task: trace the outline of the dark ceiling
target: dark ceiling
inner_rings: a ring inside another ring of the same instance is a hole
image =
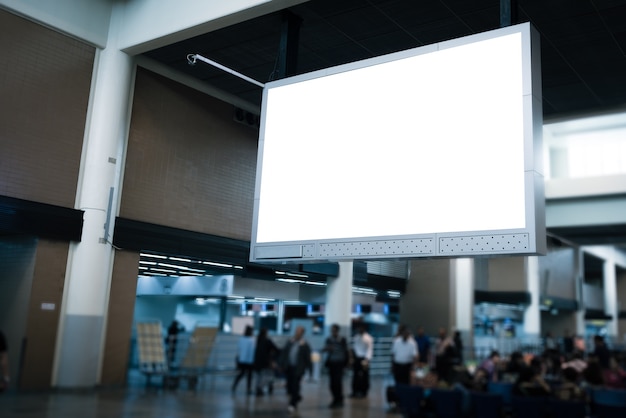
[[[494,29],[500,27],[500,0],[312,0],[288,9],[291,13],[301,19],[297,49],[297,65],[295,73],[302,73]],[[541,46],[544,118],[552,118],[613,109],[626,105],[626,0],[519,0],[513,3],[513,22],[531,22],[541,35]],[[263,83],[277,78],[281,33],[285,11],[269,14],[151,51],[145,55],[181,72],[203,80],[215,87],[234,94],[260,107],[261,89],[230,74],[206,64],[188,65],[186,55],[197,53]]]
[[[188,65],[188,54],[199,54],[262,83],[279,78],[281,65],[285,62],[281,53],[281,34],[287,26],[285,22],[301,21],[298,33],[295,71],[287,74],[303,73],[498,28],[501,24],[501,3],[513,6],[512,23],[531,22],[541,35],[541,47],[544,119],[550,120],[626,108],[626,0],[519,0],[515,1],[490,0],[311,0],[302,4],[147,52],[146,56],[178,71],[238,97],[260,109],[262,88],[200,61],[195,65]],[[553,232],[580,244],[626,243],[626,225],[611,225],[600,231],[593,227],[573,228]]]

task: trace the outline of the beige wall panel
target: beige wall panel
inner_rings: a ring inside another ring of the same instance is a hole
[[[138,269],[139,263],[139,253],[118,250],[115,254],[107,320],[106,338],[101,379],[101,384],[107,386],[118,386],[124,384],[126,380],[134,309],[135,305]]]
[[[95,50],[85,44],[0,9],[0,50],[2,54],[0,73],[0,194],[7,196],[67,207],[74,207]]]
[[[250,240],[257,149],[258,130],[233,122],[233,106],[140,68],[137,73],[120,213],[121,217],[172,227],[243,240]]]
[[[50,387],[55,348],[56,338],[60,315],[59,311],[62,299],[69,246],[67,242],[40,239],[37,246],[27,324],[26,343],[24,358],[24,367],[22,371],[20,386],[23,389],[46,389]]]
[[[526,261],[525,257],[495,257],[488,260],[488,291],[527,291],[526,266]]]
[[[450,271],[450,260],[442,259],[440,260],[419,260],[411,262],[410,275],[405,293],[400,300],[400,323],[408,325],[412,330],[416,330],[418,326],[423,326],[427,335],[436,336],[439,328],[443,327],[449,330],[454,320],[451,307],[455,302],[452,297]]]

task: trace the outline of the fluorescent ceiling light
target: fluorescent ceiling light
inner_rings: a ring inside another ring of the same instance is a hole
[[[141,258],[142,257],[157,258],[162,259],[166,259],[167,257],[167,256],[152,254],[144,253],[140,253]]]
[[[285,278],[276,278],[276,281],[284,282],[289,283],[302,283],[303,281],[301,280]]]
[[[167,273],[176,273],[176,271],[175,270],[165,269],[157,268],[153,268],[152,271],[155,271]]]
[[[214,262],[210,261],[204,261],[201,263],[208,265],[219,267],[229,268],[233,268],[234,266],[230,264]]]
[[[170,260],[175,261],[187,262],[191,262],[194,260],[184,258],[174,257],[169,257]]]

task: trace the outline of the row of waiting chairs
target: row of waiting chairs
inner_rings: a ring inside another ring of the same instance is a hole
[[[465,392],[461,390],[436,388],[428,389],[419,386],[403,385],[397,385],[395,390],[399,408],[405,418],[430,417],[443,418],[454,418],[466,416],[473,418],[503,418],[507,417],[520,418],[626,418],[626,391],[609,389],[595,389],[590,392],[591,402],[575,401],[565,401],[553,398],[543,397],[529,397],[515,396],[511,394],[512,384],[491,384],[487,393],[477,392]]]

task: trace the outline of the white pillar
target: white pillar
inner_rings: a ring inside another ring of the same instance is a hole
[[[603,268],[603,279],[604,295],[605,313],[613,318],[612,320],[607,322],[606,326],[608,335],[614,339],[618,337],[618,325],[619,319],[616,276],[616,269],[615,262],[610,259],[604,261]]]
[[[325,314],[325,331],[328,336],[331,324],[339,324],[341,332],[345,337],[349,336],[351,321],[352,301],[353,265],[353,261],[347,262],[339,262],[339,273],[337,278],[327,278]]]
[[[455,300],[455,328],[465,334],[471,332],[473,328],[474,280],[474,264],[472,259],[466,258],[461,259],[455,259],[451,261],[453,278],[455,285],[453,288],[455,292],[454,302]]]
[[[117,35],[122,16],[120,4],[113,7],[107,48],[97,51],[95,60],[76,200],[76,207],[84,211],[84,221],[81,241],[70,246],[52,380],[52,385],[60,387],[87,387],[96,385],[100,379],[113,258],[113,250],[110,243],[114,220],[118,211],[122,171],[129,125],[131,88],[134,75],[133,59],[118,49]],[[107,220],[110,227],[105,231]]]
[[[538,257],[534,256],[530,256],[526,258],[526,268],[527,290],[531,296],[531,304],[526,308],[524,316],[524,333],[529,337],[541,337],[541,322],[539,302],[540,302],[540,287],[539,268]]]
[[[576,299],[579,304],[578,309],[575,314],[576,321],[575,336],[585,337],[585,309],[583,291],[584,278],[583,253],[581,249],[577,249],[575,258],[576,262],[576,275],[575,279],[576,293],[575,291]]]
[[[284,319],[285,307],[284,300],[279,300],[277,304],[277,332],[278,336],[283,334],[284,323]]]
[[[452,288],[455,293],[453,299],[455,329],[461,333],[462,339],[466,348],[474,346],[473,326],[474,296],[474,260],[467,258],[455,259],[451,261],[451,271],[452,279],[454,284]],[[464,349],[464,359],[473,358],[474,354]]]

